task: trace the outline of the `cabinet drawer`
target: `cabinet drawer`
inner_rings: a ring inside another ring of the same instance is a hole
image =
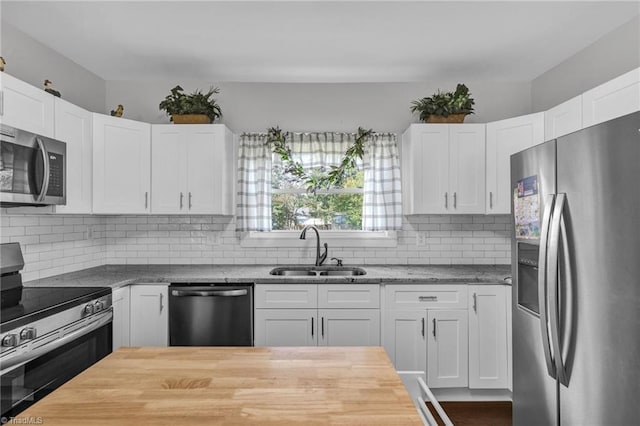
[[[356,285],[334,284],[322,284],[318,286],[318,308],[380,308],[380,288],[379,284],[364,284]]]
[[[435,309],[441,308],[446,309],[467,309],[467,286],[463,284],[461,285],[386,285],[386,305],[387,309]]]
[[[254,303],[256,309],[265,308],[309,308],[316,309],[318,299],[317,288],[317,284],[260,284],[255,286],[255,294]]]

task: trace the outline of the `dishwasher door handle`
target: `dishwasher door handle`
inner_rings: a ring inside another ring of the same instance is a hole
[[[236,289],[232,290],[211,290],[207,291],[185,290],[172,290],[171,293],[172,296],[185,297],[195,296],[210,297],[231,297],[244,296],[248,294],[247,289]]]

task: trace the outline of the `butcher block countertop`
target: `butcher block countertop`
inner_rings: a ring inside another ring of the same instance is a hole
[[[382,347],[311,347],[291,348],[243,347],[135,347],[120,348],[17,416],[21,419],[40,418],[45,425],[177,425],[181,424],[210,425],[214,424],[229,425],[245,424],[280,425],[296,423],[311,424],[376,425],[422,425],[417,411],[386,353]]]

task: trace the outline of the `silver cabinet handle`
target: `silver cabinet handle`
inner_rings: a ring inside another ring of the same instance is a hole
[[[425,318],[423,318],[425,317],[421,318],[422,327],[421,331],[422,337],[425,337]]]
[[[322,317],[321,320],[321,335],[324,340],[324,317]]]
[[[172,296],[183,297],[197,296],[200,297],[234,297],[247,295],[247,289],[236,289],[234,290],[213,290],[209,291],[203,290],[172,290],[171,294]]]
[[[161,313],[164,307],[163,304],[163,295],[161,292],[160,294],[159,301],[160,311]]]
[[[145,209],[149,208],[148,207],[148,192],[145,192]]]
[[[457,208],[457,192],[454,192],[453,195],[453,205],[454,209]]]
[[[188,194],[188,206],[190,210],[192,207],[192,194],[190,191]]]
[[[552,357],[551,352],[547,306],[548,302],[547,276],[548,272],[547,261],[547,255],[549,235],[549,230],[551,218],[551,213],[554,207],[555,199],[555,195],[551,194],[545,198],[543,218],[541,226],[541,232],[538,265],[538,292],[540,323],[543,349],[548,372],[549,376],[555,379],[556,375],[555,366]]]
[[[3,116],[4,114],[4,92],[2,91],[0,91],[0,116]]]
[[[448,194],[449,193],[445,192],[444,197],[444,206],[446,210],[448,207]]]
[[[436,337],[436,318],[433,318],[433,336],[435,340]]]
[[[473,295],[473,309],[477,314],[477,295],[475,292]]]
[[[48,152],[44,143],[38,136],[35,139],[41,151],[44,164],[43,179],[41,191],[36,200],[36,201],[41,202],[45,197],[48,189],[49,183],[50,166],[49,161],[49,157]]]
[[[438,297],[436,296],[419,296],[419,301],[437,301],[438,299]]]
[[[491,210],[493,207],[493,198],[492,193],[490,190],[489,196],[490,200],[489,201],[489,206]]]
[[[183,207],[183,198],[184,194],[181,192],[180,191],[179,204],[179,208],[182,209]]]
[[[311,336],[314,337],[314,317],[312,317],[311,320]]]

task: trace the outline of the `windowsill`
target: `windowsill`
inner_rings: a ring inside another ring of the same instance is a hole
[[[397,247],[397,235],[396,231],[320,231],[320,237],[321,243],[327,243],[330,248],[350,248],[379,247],[383,248],[390,247]],[[241,247],[252,248],[300,248],[313,247],[316,243],[316,239],[313,232],[308,232],[306,240],[299,240],[300,231],[273,231],[271,232],[248,232],[242,233],[240,240]]]

